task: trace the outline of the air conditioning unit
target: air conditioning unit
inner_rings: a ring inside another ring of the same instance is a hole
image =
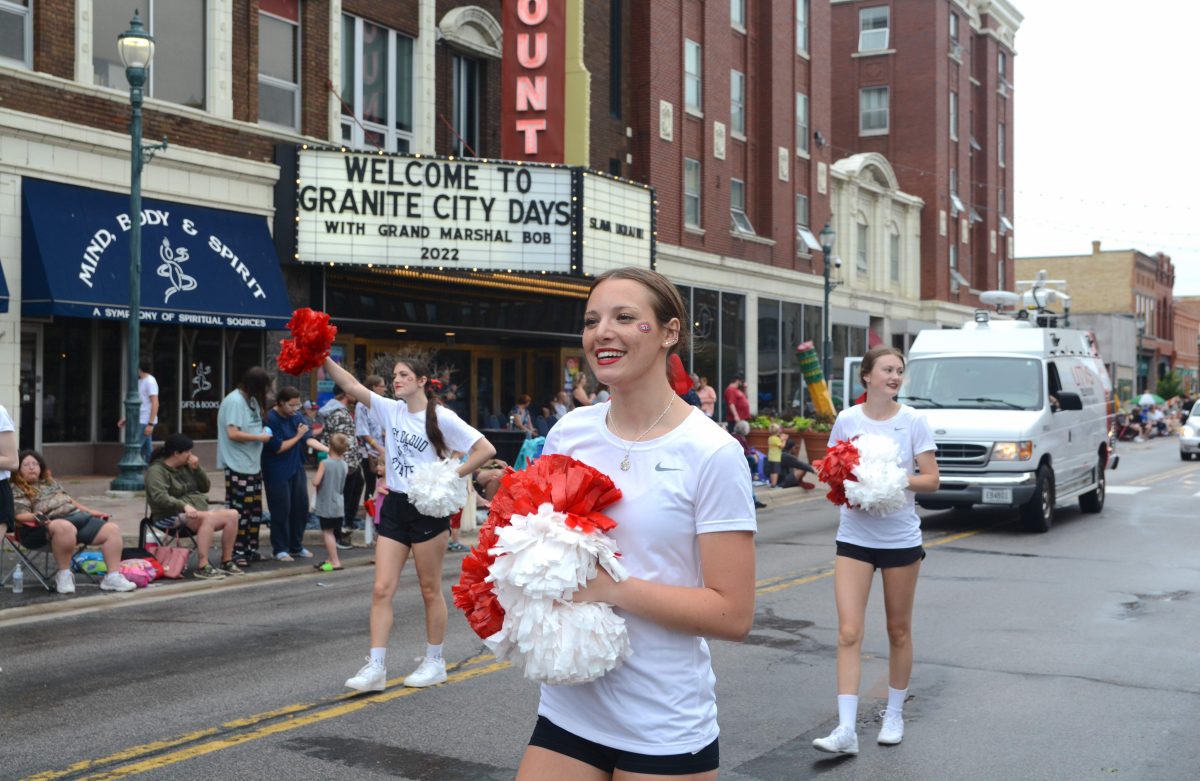
[[[1004,96],[1008,96],[1009,92],[1009,88],[1008,84],[1004,80],[1000,80],[998,90],[999,95]]]
[[[956,59],[961,61],[963,53],[963,48],[960,42],[955,41],[951,41],[950,48],[950,55]]]

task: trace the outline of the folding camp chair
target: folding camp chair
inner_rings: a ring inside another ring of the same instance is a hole
[[[157,546],[191,547],[192,553],[198,553],[198,543],[195,533],[182,522],[172,528],[165,530],[156,526],[151,517],[148,501],[144,509],[143,517],[139,525],[138,545],[145,549],[148,543],[152,543]]]
[[[22,565],[39,584],[49,592],[55,591],[52,581],[58,570],[49,542],[41,547],[31,549],[21,544],[16,533],[6,531],[0,545],[0,573],[5,573],[0,580],[0,588],[10,582],[17,565]],[[11,551],[17,560],[7,572],[5,572],[4,559],[6,549]],[[93,583],[99,582],[93,574],[83,571],[82,574]],[[88,546],[79,543],[71,559]]]

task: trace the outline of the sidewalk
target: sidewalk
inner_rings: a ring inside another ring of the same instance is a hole
[[[233,576],[218,580],[202,580],[191,577],[191,566],[183,578],[158,580],[147,587],[124,593],[103,592],[84,575],[76,575],[76,594],[63,596],[44,590],[36,581],[27,576],[23,594],[13,594],[9,586],[0,589],[0,621],[97,606],[116,605],[118,600],[152,598],[202,589],[219,588],[277,578],[307,575],[322,579],[335,578],[344,573],[320,573],[312,567],[324,559],[323,539],[320,530],[309,529],[305,532],[304,545],[315,554],[312,559],[299,559],[293,562],[280,562],[270,559],[250,565],[245,576]],[[108,487],[112,478],[108,476],[60,477],[59,482],[73,498],[96,510],[108,513],[121,529],[127,546],[135,545],[145,506],[143,496],[121,497],[108,495]],[[757,499],[768,505],[764,511],[824,498],[825,488],[819,485],[816,490],[755,488]],[[346,569],[372,566],[374,549],[364,544],[362,530],[353,534],[354,549],[338,552]],[[223,473],[212,470],[209,474],[213,486],[209,493],[210,502],[223,502],[224,491]],[[264,523],[260,537],[260,550],[270,551],[269,527]],[[477,542],[477,531],[462,532],[462,542],[470,548]],[[445,559],[455,567],[465,554],[448,552]],[[5,572],[17,561],[9,551],[4,557]]]

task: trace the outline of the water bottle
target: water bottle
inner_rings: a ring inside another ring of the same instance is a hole
[[[24,575],[21,565],[18,563],[12,574],[12,590],[13,594],[19,594],[23,593]]]

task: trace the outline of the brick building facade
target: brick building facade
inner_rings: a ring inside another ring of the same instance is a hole
[[[1023,16],[1007,0],[832,0],[833,139],[842,155],[869,151],[883,155],[894,166],[901,188],[925,201],[921,221],[921,298],[974,306],[981,290],[1012,289],[1014,40]]]

